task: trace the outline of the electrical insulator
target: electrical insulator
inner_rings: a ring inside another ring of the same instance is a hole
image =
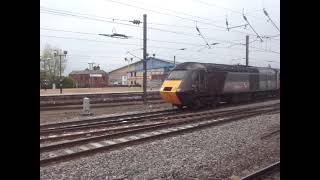
[[[140,25],[139,24],[142,22],[139,20],[132,20],[134,21],[130,21],[134,24]]]
[[[247,21],[247,19],[245,15],[243,15],[244,20]]]
[[[266,10],[264,8],[263,10],[265,15],[268,16],[268,14]]]

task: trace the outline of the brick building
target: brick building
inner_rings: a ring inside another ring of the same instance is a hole
[[[102,69],[101,71],[99,66],[94,66],[93,69],[88,69],[88,68],[82,71],[72,71],[69,75],[69,77],[73,78],[76,84],[76,87],[81,88],[88,88],[92,87],[93,88],[100,87],[104,87],[108,86],[108,74],[104,71]]]
[[[109,82],[110,84],[133,85],[142,85],[143,83],[143,61],[139,61],[126,66],[122,67],[109,72]],[[175,64],[179,64],[177,62],[173,62],[168,60],[159,59],[159,58],[150,57],[148,58],[147,59],[147,86],[150,88],[155,88],[160,87],[165,78],[167,77],[169,73],[175,66]]]

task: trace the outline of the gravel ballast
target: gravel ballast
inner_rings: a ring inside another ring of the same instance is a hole
[[[205,129],[168,138],[142,144],[111,152],[101,153],[87,157],[40,168],[40,179],[144,179],[235,179],[238,177],[244,176],[254,171],[280,160],[280,114],[275,114],[271,115],[264,115]]]
[[[123,112],[135,113],[133,112],[147,112],[153,110],[173,109],[171,105],[166,103],[162,103],[158,104],[150,104],[149,106],[145,107],[141,104],[137,105],[128,105],[109,107],[103,107],[91,108],[91,112],[92,111],[94,115],[89,117],[81,115],[82,111],[82,109],[60,110],[40,111],[40,124],[43,124],[65,122],[76,120],[86,119],[98,117],[109,116],[113,116],[125,114],[127,114]]]

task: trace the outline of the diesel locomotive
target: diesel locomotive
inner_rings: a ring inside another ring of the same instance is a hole
[[[222,101],[227,102],[240,102],[266,96],[277,96],[280,92],[280,70],[271,68],[258,67],[238,65],[230,65],[206,63],[186,62],[177,65],[170,73],[169,75],[163,83],[160,90],[160,96],[167,102],[179,108],[188,107],[198,107],[215,105]]]

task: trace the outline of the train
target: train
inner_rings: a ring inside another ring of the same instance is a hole
[[[265,67],[259,67],[239,65],[231,65],[207,63],[191,62],[186,62],[177,65],[169,74],[163,83],[160,89],[160,95],[164,101],[173,105],[181,109],[186,107],[197,108],[208,106],[215,106],[221,102],[234,102],[234,103],[251,100],[268,96],[276,96],[280,95],[280,69]]]

